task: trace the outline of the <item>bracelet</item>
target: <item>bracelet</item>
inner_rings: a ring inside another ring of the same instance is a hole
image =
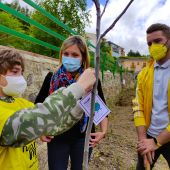
[[[154,141],[158,148],[162,146],[158,141],[157,138],[153,138]]]

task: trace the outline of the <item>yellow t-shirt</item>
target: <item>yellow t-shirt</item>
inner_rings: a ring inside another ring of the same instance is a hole
[[[37,147],[35,141],[34,141],[29,144],[23,147],[18,148],[10,147],[1,147],[0,145],[0,170],[38,170],[38,164],[37,151]],[[20,98],[15,98],[15,100],[13,103],[9,103],[1,101],[0,102],[0,135],[1,135],[3,127],[6,121],[9,117],[10,116],[15,113],[15,112],[25,108],[32,107],[34,104],[24,99]]]

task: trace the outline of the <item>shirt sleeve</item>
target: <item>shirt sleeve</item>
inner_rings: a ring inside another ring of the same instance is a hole
[[[3,128],[2,133],[0,139],[0,146],[8,146],[19,147],[25,145],[34,140],[42,135],[53,135],[53,136],[61,134],[69,129],[82,117],[83,113],[78,104],[78,100],[83,96],[85,92],[83,88],[77,83],[73,83],[73,84],[66,88],[61,88],[53,93],[45,99],[44,103],[39,103],[35,105],[35,107],[22,110],[14,113],[6,122]]]
[[[134,120],[135,126],[146,126],[146,124],[144,116],[144,106],[143,102],[144,102],[143,96],[142,85],[141,77],[142,71],[138,76],[137,86],[136,91],[136,96],[134,100],[133,98],[132,104],[133,102],[133,106]]]
[[[168,126],[166,128],[167,131],[170,132],[170,124],[168,124]]]

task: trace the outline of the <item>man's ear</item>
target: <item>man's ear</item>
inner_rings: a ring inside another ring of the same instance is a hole
[[[0,76],[0,87],[4,87],[8,84],[6,79],[5,76],[1,75]]]
[[[170,37],[167,42],[168,47],[170,50]]]

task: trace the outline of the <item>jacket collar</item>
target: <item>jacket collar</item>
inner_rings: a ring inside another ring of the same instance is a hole
[[[166,68],[170,67],[170,59],[168,60],[164,63],[165,64],[159,65],[156,61],[154,64],[154,68],[162,68],[166,69]]]

